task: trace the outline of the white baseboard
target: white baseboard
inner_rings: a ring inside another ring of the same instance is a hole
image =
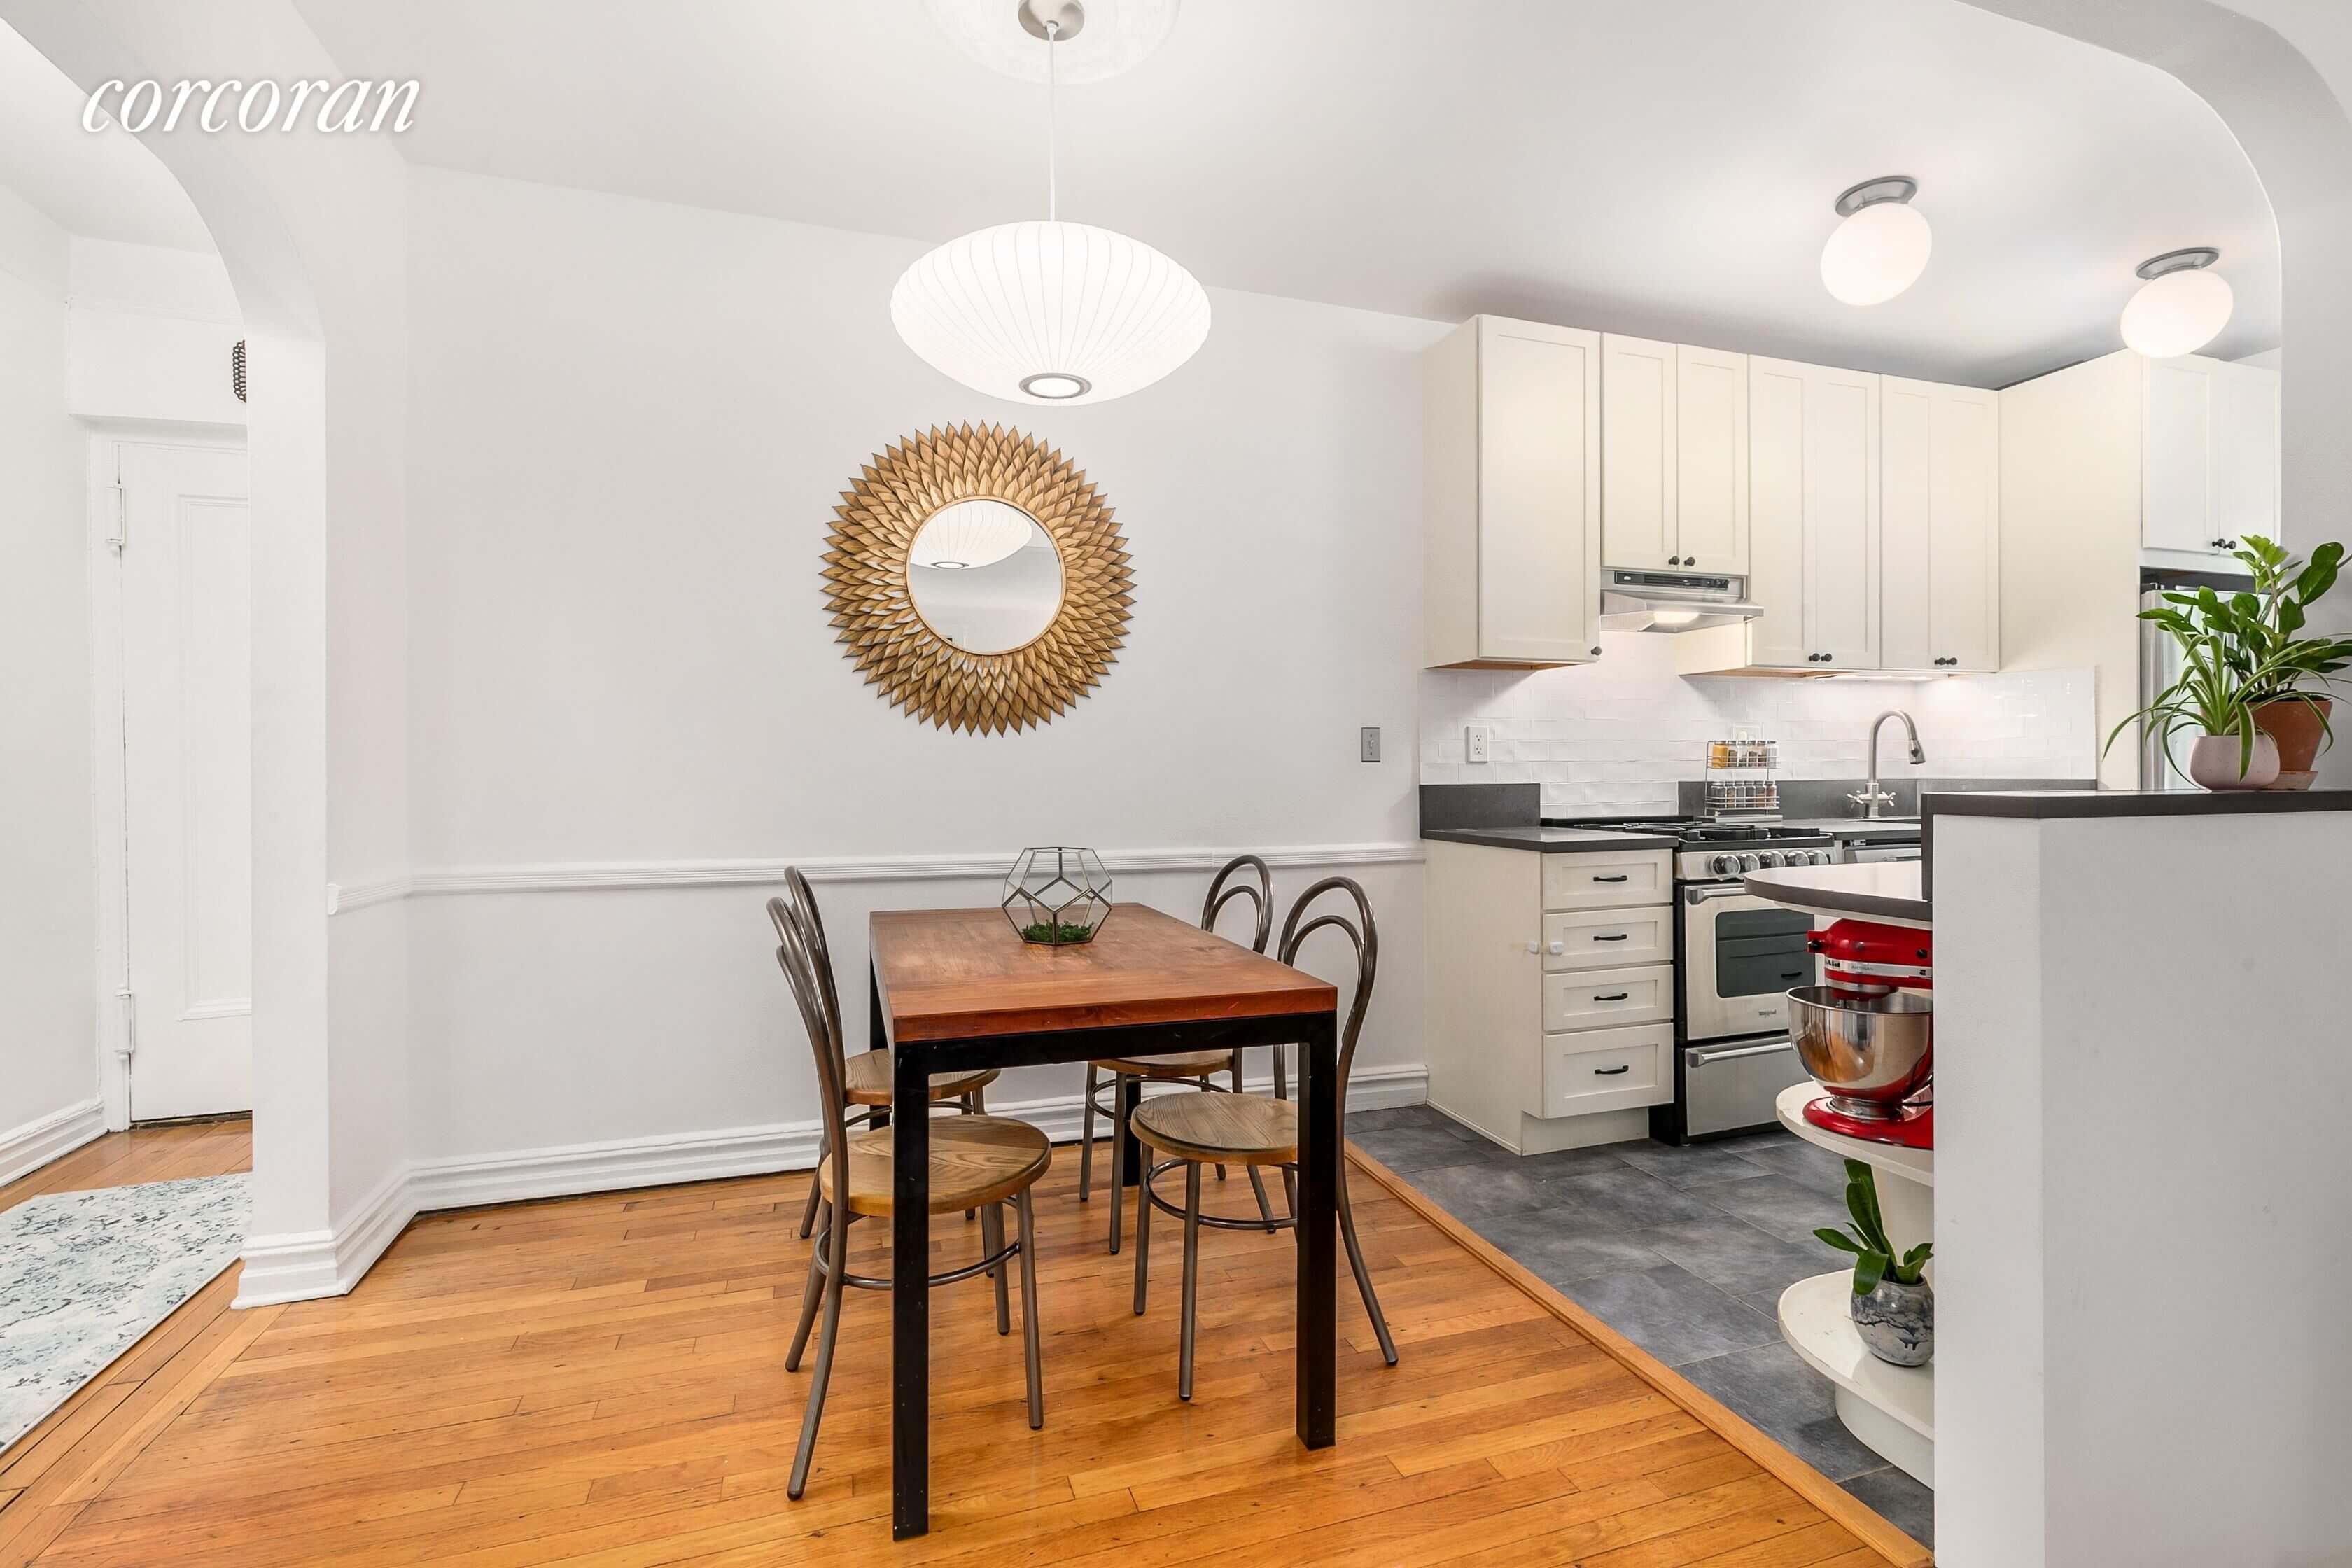
[[[104,1134],[106,1129],[103,1101],[94,1099],[67,1108],[0,1133],[0,1184],[15,1181]]]
[[[332,1230],[249,1239],[236,1306],[243,1308],[346,1294],[415,1215],[425,1212],[808,1169],[814,1162],[819,1125],[805,1121],[528,1150],[420,1162],[395,1173]],[[1422,1103],[1426,1093],[1427,1069],[1415,1066],[1360,1068],[1350,1077],[1349,1110],[1361,1110]],[[990,1111],[1027,1121],[1058,1142],[1075,1141],[1082,1131],[1082,1096],[1071,1094],[1036,1100],[992,1104]],[[1270,1090],[1268,1079],[1244,1081],[1251,1090]]]
[[[327,1230],[248,1237],[243,1256],[244,1267],[233,1308],[243,1309],[347,1294],[419,1212],[411,1195],[411,1173],[404,1167],[390,1173],[349,1214]]]

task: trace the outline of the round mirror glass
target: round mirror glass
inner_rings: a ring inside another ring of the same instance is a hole
[[[1064,599],[1061,559],[1050,537],[1029,514],[1000,500],[978,499],[954,503],[933,513],[917,532],[908,561],[908,591],[918,612],[936,634],[959,649],[974,654],[997,654],[1024,647],[1050,626]]]

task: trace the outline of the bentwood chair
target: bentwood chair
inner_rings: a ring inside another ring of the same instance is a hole
[[[826,1142],[817,1171],[820,1214],[800,1318],[784,1363],[788,1372],[798,1372],[813,1324],[822,1316],[812,1382],[786,1492],[795,1500],[803,1493],[830,1376],[845,1288],[888,1290],[889,1278],[852,1274],[845,1267],[849,1226],[858,1217],[890,1218],[894,1206],[892,1130],[887,1126],[850,1134],[840,1066],[844,1054],[837,1025],[825,1010],[821,975],[799,922],[774,899],[770,906],[782,941],[776,955],[794,994],[817,1067]],[[1006,1275],[1015,1256],[1019,1260],[1029,1426],[1037,1430],[1044,1423],[1040,1337],[1036,1303],[1033,1186],[1050,1168],[1052,1150],[1045,1133],[1022,1121],[975,1113],[940,1120],[929,1132],[929,1214],[978,1208],[982,1226],[981,1257],[972,1263],[928,1277],[933,1288],[984,1274],[994,1277],[997,1332],[1011,1333]],[[1017,1238],[1007,1242],[1003,1209],[1009,1202],[1016,1211]]]
[[[1110,1183],[1111,1195],[1108,1251],[1115,1255],[1121,1250],[1126,1173],[1124,1167],[1128,1129],[1127,1095],[1130,1082],[1182,1084],[1205,1092],[1219,1089],[1210,1075],[1220,1072],[1229,1074],[1232,1093],[1243,1091],[1243,1053],[1236,1048],[1125,1058],[1103,1058],[1087,1062],[1080,1147],[1079,1203],[1090,1201],[1095,1120],[1098,1112],[1110,1119],[1113,1129]],[[1263,954],[1270,936],[1274,913],[1270,873],[1265,862],[1255,855],[1242,855],[1223,865],[1212,883],[1199,924],[1213,932],[1225,906],[1246,895],[1255,909],[1252,951]],[[1249,1173],[1265,1229],[1275,1226],[1261,1178],[1254,1168]],[[1106,1106],[1099,1098],[1107,1090],[1111,1100]],[[1222,1181],[1227,1173],[1221,1164],[1216,1173]]]
[[[1155,1205],[1183,1221],[1182,1269],[1178,1383],[1180,1398],[1191,1399],[1193,1377],[1200,1226],[1241,1229],[1260,1228],[1260,1222],[1202,1214],[1201,1206],[1202,1166],[1215,1162],[1282,1168],[1287,1186],[1295,1193],[1299,1145],[1299,1106],[1286,1100],[1245,1094],[1196,1094],[1158,1097],[1139,1107],[1130,1121],[1139,1142],[1170,1158],[1145,1165],[1137,1227],[1133,1310],[1139,1316],[1146,1310],[1150,1212]],[[1377,970],[1377,933],[1372,910],[1359,884],[1337,876],[1318,882],[1303,893],[1286,919],[1278,952],[1281,963],[1293,963],[1307,936],[1328,926],[1349,936],[1355,949],[1358,968],[1354,993],[1342,1031],[1336,1075],[1343,1140],[1346,1088]],[[1397,1365],[1398,1356],[1358,1239],[1343,1159],[1337,1196],[1339,1224],[1355,1279],[1387,1364]],[[1181,1210],[1153,1192],[1153,1178],[1181,1164],[1184,1169],[1185,1198]],[[1331,910],[1303,919],[1318,898],[1335,890],[1353,900],[1357,920]],[[1289,1215],[1274,1223],[1296,1228],[1296,1200]]]
[[[786,894],[770,900],[767,908],[782,936],[786,918],[796,921],[816,973],[830,1034],[837,1047],[844,1039],[835,979],[819,910],[811,886],[797,866],[785,868]],[[842,1100],[853,1124],[885,1121],[893,1093],[888,1052],[877,1050],[841,1057]],[[995,1068],[933,1075],[928,1091],[933,1106],[948,1103],[967,1115],[985,1113],[984,1089],[999,1076]],[[819,1183],[814,1172],[798,1231],[803,1239],[810,1236],[820,1202]],[[825,1147],[820,1144],[817,1163],[821,1170],[824,1162]]]

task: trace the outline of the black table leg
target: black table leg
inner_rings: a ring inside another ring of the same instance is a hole
[[[1141,1078],[1130,1077],[1125,1079],[1116,1100],[1123,1111],[1118,1124],[1126,1129],[1118,1166],[1124,1173],[1124,1185],[1133,1187],[1141,1185],[1143,1161],[1150,1156],[1131,1131],[1133,1113],[1140,1102]]]
[[[1328,1447],[1335,1442],[1336,1394],[1336,1213],[1341,1158],[1336,1013],[1302,1018],[1300,1189],[1297,1227],[1297,1270],[1296,1422],[1298,1439],[1308,1448]]]
[[[929,1076],[921,1050],[908,1049],[893,1054],[892,1371],[892,1417],[893,1538],[920,1536],[928,1531],[928,1438],[929,1348],[928,1340],[928,1152],[929,1119],[926,1110]],[[1330,1317],[1329,1290],[1326,1289],[1326,1322]]]
[[[878,988],[878,978],[869,963],[869,1044],[871,1049],[879,1050],[887,1048],[888,1041],[885,1017]],[[873,1108],[867,1126],[877,1129],[889,1125],[890,1110],[886,1107]]]

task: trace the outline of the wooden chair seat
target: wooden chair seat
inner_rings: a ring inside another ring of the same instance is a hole
[[[845,1098],[851,1104],[887,1107],[893,1099],[891,1058],[887,1051],[873,1050],[845,1058]],[[999,1075],[998,1068],[985,1068],[968,1071],[931,1074],[929,1097],[932,1102],[959,1098],[994,1081]]]
[[[1098,1058],[1088,1065],[1103,1071],[1155,1079],[1194,1079],[1232,1068],[1234,1054],[1230,1048],[1220,1050],[1201,1050],[1129,1058]]]
[[[1050,1168],[1053,1149],[1045,1133],[1023,1121],[982,1115],[933,1119],[929,1124],[929,1213],[949,1213],[1000,1203],[1030,1186]],[[845,1206],[853,1214],[885,1217],[893,1212],[893,1129],[887,1128],[858,1133],[848,1140],[849,1194]],[[826,1201],[835,1201],[833,1162],[826,1160],[817,1167],[820,1190]]]
[[[1194,1162],[1259,1165],[1283,1164],[1297,1161],[1299,1133],[1297,1102],[1247,1094],[1203,1093],[1163,1096],[1147,1100],[1135,1110],[1129,1121],[1136,1138],[1159,1151]]]

